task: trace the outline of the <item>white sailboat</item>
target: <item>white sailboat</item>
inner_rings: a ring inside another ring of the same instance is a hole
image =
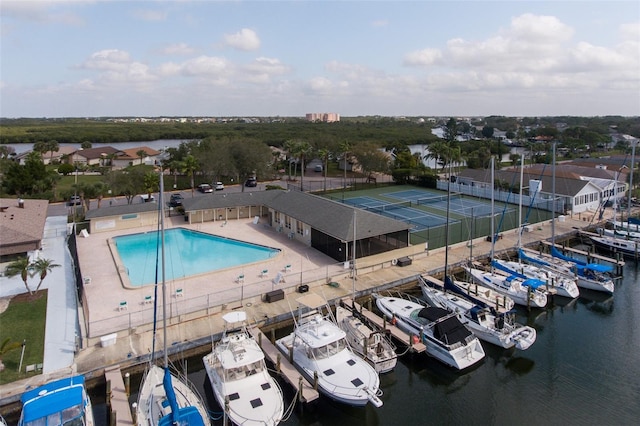
[[[506,349],[515,348],[522,350],[526,350],[535,342],[537,334],[534,328],[516,323],[513,314],[509,312],[501,314],[496,313],[493,309],[479,306],[457,294],[444,291],[429,284],[421,275],[418,281],[424,298],[433,306],[439,306],[459,314],[460,321],[480,339],[487,342]]]
[[[172,373],[169,368],[167,348],[166,317],[166,298],[164,232],[164,209],[163,194],[164,190],[163,177],[161,168],[160,176],[159,212],[160,216],[160,241],[162,289],[163,333],[163,348],[164,360],[163,367],[155,366],[153,357],[145,374],[140,389],[136,406],[136,417],[138,426],[155,426],[184,425],[197,426],[210,424],[209,418],[205,403],[195,389],[188,381],[187,377]],[[155,349],[155,330],[154,332],[154,347]],[[156,355],[154,349],[152,356]]]
[[[575,259],[568,258],[558,251],[555,246],[555,208],[552,207],[552,240],[551,255],[547,255],[519,248],[519,258],[529,264],[533,264],[547,270],[568,278],[575,277],[579,288],[582,288],[610,293],[614,293],[614,282],[608,275],[612,268],[601,265],[589,263]],[[553,203],[555,203],[555,142],[552,151],[552,173],[552,185]]]
[[[472,301],[477,305],[492,308],[498,310],[509,311],[513,309],[515,305],[515,303],[512,298],[487,287],[474,283],[452,279],[446,279],[444,283],[444,289],[459,294]]]
[[[478,363],[485,357],[485,353],[477,337],[459,321],[457,314],[436,306],[431,306],[421,300],[407,294],[389,295],[389,296],[373,293],[377,306],[383,314],[392,320],[398,328],[414,336],[418,336],[425,345],[427,354],[457,370],[464,370]]]
[[[381,393],[378,373],[366,362],[352,351],[346,340],[346,333],[338,327],[331,315],[331,311],[322,297],[311,293],[297,299],[299,312],[294,318],[294,329],[292,333],[275,341],[276,346],[293,364],[300,373],[311,383],[317,383],[318,390],[325,396],[338,402],[354,406],[363,406],[370,403],[376,407],[382,406]],[[326,316],[321,313],[322,306],[328,310]]]
[[[464,266],[465,269],[474,282],[492,289],[511,298],[516,303],[528,307],[545,307],[548,301],[543,282],[536,279],[528,279],[512,274],[500,274],[495,272],[494,253],[494,249],[496,237],[493,218],[494,200],[492,191],[492,197],[491,202],[492,208],[491,233],[492,241],[490,258],[491,262],[490,270],[486,271],[475,267],[471,264]],[[494,160],[492,157],[491,162],[491,182],[494,183]]]
[[[268,372],[264,355],[259,345],[249,333],[246,327],[246,313],[239,311],[225,314],[223,318],[225,325],[225,330],[221,339],[214,346],[212,352],[203,357],[203,362],[216,399],[231,421],[236,425],[255,426],[263,425],[268,426],[275,426],[282,420],[284,412],[284,405],[282,391],[276,380]]]

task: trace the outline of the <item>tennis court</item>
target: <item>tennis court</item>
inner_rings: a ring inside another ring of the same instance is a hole
[[[431,213],[415,208],[411,207],[412,201],[408,201],[397,203],[390,203],[370,197],[363,196],[344,199],[344,203],[361,208],[361,209],[384,215],[388,217],[406,222],[414,226],[411,231],[417,232],[446,224],[446,217]],[[457,222],[454,219],[450,222]]]
[[[440,191],[436,192],[415,190],[400,191],[381,194],[387,197],[397,199],[410,201],[417,206],[424,206],[439,210],[446,211],[447,207],[447,194],[443,195]],[[452,212],[469,217],[489,216],[492,212],[491,203],[458,194],[451,194],[449,207]],[[505,210],[502,205],[495,207],[495,213],[501,213]],[[506,212],[510,212],[514,209],[507,208]]]

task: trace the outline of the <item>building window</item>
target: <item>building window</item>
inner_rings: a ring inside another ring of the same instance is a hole
[[[138,218],[138,214],[128,214],[126,215],[122,215],[121,218],[123,220],[127,220],[134,219]]]
[[[300,221],[296,221],[296,230],[297,234],[302,235],[303,235],[304,230],[304,226],[302,222]]]
[[[289,216],[285,216],[285,226],[287,229],[291,229],[291,218]]]

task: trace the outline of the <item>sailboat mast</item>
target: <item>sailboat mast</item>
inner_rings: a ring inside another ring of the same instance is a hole
[[[356,211],[354,207],[353,212],[353,242],[352,265],[352,298],[355,302],[356,290],[355,292],[356,268],[356,264],[355,266],[356,258]]]
[[[446,218],[445,229],[445,255],[444,274],[445,280],[448,275],[448,248],[449,226],[450,202],[450,192],[451,172],[452,156],[450,155],[448,167],[447,190]],[[451,154],[451,144],[449,141],[449,151]]]
[[[491,191],[491,236],[492,240],[491,249],[491,259],[493,260],[494,256],[495,238],[496,240],[495,231],[495,226],[494,221],[495,223],[494,208],[495,204],[494,195],[494,186],[495,186],[494,182],[495,177],[494,173],[495,165],[495,159],[492,155],[490,164],[491,170],[491,186],[492,184]]]
[[[556,195],[556,173],[555,175],[556,167],[556,143],[555,140],[552,144],[552,207],[551,205],[552,211],[551,231],[552,235],[552,247],[555,247],[555,217]]]
[[[635,152],[637,141],[632,141],[632,146],[631,165],[630,170],[629,189],[629,193],[627,199],[627,232],[631,231],[630,230],[631,207],[633,191],[633,175],[635,167]]]
[[[162,291],[163,313],[163,326],[164,366],[168,367],[167,342],[166,317],[166,290],[165,267],[165,244],[164,203],[164,198],[163,194],[164,190],[163,169],[161,162],[160,167],[160,182],[159,199],[161,215],[160,217],[161,225],[161,260],[162,282]]]
[[[521,241],[523,229],[522,216],[522,207],[523,185],[523,179],[524,157],[524,153],[521,158],[520,173],[519,197],[519,214],[518,212],[519,217],[518,248],[522,247],[521,246]]]

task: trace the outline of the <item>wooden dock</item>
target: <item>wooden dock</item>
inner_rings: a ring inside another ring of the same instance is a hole
[[[284,379],[292,385],[295,390],[302,387],[300,396],[303,402],[310,402],[317,399],[319,395],[318,391],[305,379],[289,361],[262,332],[258,327],[250,327],[249,331],[259,344],[265,355],[274,365],[279,366],[279,372]]]
[[[128,397],[119,364],[105,369],[105,377],[107,384],[108,382],[107,389],[108,394],[107,406],[110,407],[110,418],[116,420],[109,423],[112,425],[134,425],[132,417],[131,408],[128,401]]]
[[[568,247],[558,246],[556,243],[555,247],[559,250],[563,252],[569,252],[578,254],[587,257],[587,262],[591,262],[592,258],[598,260],[605,262],[612,263],[621,268],[625,264],[624,260],[612,258],[600,255],[596,253],[586,251]],[[554,245],[551,242],[542,240],[541,243],[549,248]],[[596,235],[598,234],[588,233],[584,231],[581,231],[581,234],[590,235]]]
[[[411,351],[421,353],[426,351],[426,347],[422,342],[414,343],[412,340],[412,336],[410,336],[398,328],[357,303],[350,298],[343,298],[342,300],[345,305],[352,306],[374,325],[383,330],[389,330],[390,334],[397,340],[409,346]]]

